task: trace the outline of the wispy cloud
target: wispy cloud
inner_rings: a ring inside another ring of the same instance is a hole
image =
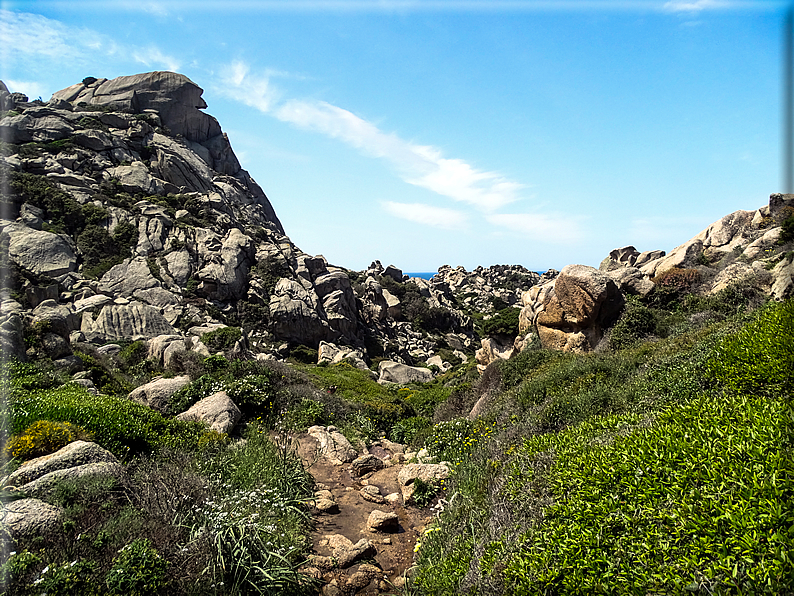
[[[15,56],[26,55],[42,58],[78,59],[88,50],[104,49],[114,51],[116,46],[109,38],[89,29],[69,27],[60,22],[38,15],[4,10],[0,10],[0,43],[4,55],[13,50]]]
[[[395,134],[382,131],[374,124],[347,110],[323,101],[292,99],[280,102],[281,94],[272,84],[268,75],[252,75],[249,67],[240,61],[229,66],[228,73],[222,82],[221,88],[226,94],[275,117],[305,130],[311,130],[339,140],[369,156],[386,160],[404,181],[457,201],[466,203],[489,213],[520,198],[519,192],[525,186],[507,179],[497,172],[479,170],[463,160],[444,157],[440,149],[407,141]]]
[[[401,203],[388,201],[384,201],[382,205],[385,211],[394,216],[402,219],[438,228],[453,230],[465,228],[468,219],[465,213],[456,210],[444,208],[418,203]]]
[[[19,92],[23,93],[32,99],[35,99],[42,96],[46,93],[44,86],[40,83],[35,81],[25,81],[21,80],[5,79],[4,82],[9,90],[12,92]]]
[[[108,35],[86,28],[68,26],[58,21],[34,14],[4,10],[0,10],[0,61],[11,59],[18,61],[25,58],[36,63],[42,61],[70,62],[84,64],[96,64],[97,56],[115,59],[128,60],[130,56],[136,62],[151,67],[159,67],[177,71],[181,63],[173,57],[165,54],[154,45],[144,47],[120,44]]]
[[[487,216],[487,221],[495,226],[526,235],[528,241],[540,241],[555,244],[566,244],[574,242],[582,238],[582,232],[579,222],[570,216],[538,213],[515,213],[511,214],[492,214]]]
[[[134,50],[132,54],[134,59],[138,62],[150,67],[163,67],[167,70],[174,71],[178,71],[180,67],[180,62],[175,58],[162,53],[159,49],[153,46],[145,48]]]
[[[670,12],[677,12],[692,13],[710,9],[723,9],[732,7],[737,3],[724,0],[668,0],[663,6],[663,10]]]

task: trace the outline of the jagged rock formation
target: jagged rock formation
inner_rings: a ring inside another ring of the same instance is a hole
[[[442,344],[470,346],[473,338],[470,319],[458,309],[451,291],[443,284],[414,279],[412,301],[405,302],[402,271],[378,264],[363,276],[332,265],[322,257],[304,254],[286,235],[266,195],[239,163],[217,120],[206,113],[201,88],[181,74],[153,72],[107,80],[90,78],[54,94],[48,102],[31,101],[0,86],[0,173],[4,182],[0,220],[0,250],[10,286],[4,296],[0,325],[4,352],[24,357],[23,335],[32,323],[45,325],[37,350],[66,365],[72,341],[98,342],[169,337],[174,348],[155,349],[155,359],[166,364],[178,349],[203,351],[197,339],[210,326],[230,325],[244,328],[246,336],[241,348],[283,358],[291,348],[300,344],[316,348],[323,342],[355,355],[363,367],[376,355],[409,364],[424,364]],[[415,323],[426,313],[442,322],[432,335],[416,328]],[[403,301],[380,284],[384,278]],[[454,336],[441,341],[443,332]]]
[[[769,196],[769,204],[753,211],[740,210],[727,215],[712,224],[693,238],[675,248],[669,254],[662,251],[639,252],[632,246],[616,249],[600,264],[600,269],[617,280],[630,276],[636,280],[643,276],[648,280],[661,277],[665,272],[687,269],[697,272],[698,284],[697,291],[702,294],[715,294],[729,285],[751,277],[770,295],[779,300],[790,296],[794,287],[792,283],[793,264],[787,250],[788,245],[781,242],[782,222],[794,215],[794,195],[775,193]]]
[[[692,291],[702,295],[713,295],[732,285],[751,282],[768,295],[779,300],[790,296],[794,290],[794,265],[791,254],[791,238],[785,243],[781,242],[782,222],[794,215],[794,195],[771,194],[768,205],[753,211],[738,211],[727,215],[669,253],[659,250],[639,252],[632,245],[616,249],[600,263],[600,271],[579,265],[566,266],[553,281],[542,282],[522,294],[522,308],[517,346],[525,344],[529,335],[536,332],[544,348],[583,352],[595,348],[603,336],[604,330],[612,324],[620,313],[624,295],[630,294],[645,297],[661,288],[684,284]]]
[[[616,248],[597,270],[576,265],[539,275],[520,266],[477,267],[473,272],[444,265],[432,279],[407,278],[399,268],[376,261],[364,272],[352,272],[300,251],[286,235],[265,193],[239,163],[218,121],[206,113],[201,88],[177,73],[153,72],[109,80],[91,78],[56,93],[49,102],[32,101],[0,84],[0,195],[0,272],[11,284],[0,297],[0,345],[6,355],[44,354],[72,372],[80,371],[80,361],[71,354],[70,344],[84,341],[100,343],[139,339],[150,342],[150,356],[166,365],[182,350],[210,355],[200,335],[225,324],[243,328],[244,334],[233,350],[250,357],[285,358],[295,346],[323,347],[319,359],[334,362],[344,358],[363,369],[376,359],[448,370],[451,360],[466,360],[480,344],[479,366],[525,348],[537,336],[545,347],[578,351],[592,350],[619,313],[624,294],[650,295],[668,270],[694,270],[702,293],[713,293],[751,274],[775,298],[791,295],[792,263],[778,247],[782,222],[794,209],[791,195],[773,195],[765,208],[732,213],[669,253]],[[520,334],[511,347],[488,337],[483,344],[473,327],[472,315],[490,317],[510,306],[521,308]]]

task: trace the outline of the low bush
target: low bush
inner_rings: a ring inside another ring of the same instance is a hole
[[[36,421],[43,420],[55,420],[67,422],[81,427],[93,434],[95,441],[121,458],[137,453],[149,453],[165,446],[194,448],[205,428],[197,423],[187,423],[165,418],[154,410],[126,399],[105,395],[92,395],[82,387],[69,384],[55,389],[26,391],[13,389],[8,399],[8,412],[11,432],[20,433]]]
[[[111,594],[119,596],[147,596],[155,594],[164,587],[168,563],[152,545],[147,539],[136,539],[121,549],[106,577],[106,584]]]
[[[223,327],[213,331],[205,333],[201,336],[201,340],[207,347],[210,351],[226,351],[232,348],[241,337],[241,329],[234,327]]]
[[[10,437],[5,447],[5,453],[9,457],[25,460],[53,453],[72,442],[76,440],[92,440],[92,434],[80,427],[67,422],[55,422],[47,420],[39,420],[28,426],[22,433]]]
[[[317,363],[318,357],[318,352],[316,349],[302,345],[298,345],[290,351],[289,357],[299,362],[305,364],[313,364]]]
[[[429,419],[423,416],[416,416],[403,419],[394,424],[391,429],[390,436],[391,440],[398,443],[411,444],[417,435],[423,431],[431,427],[431,423]]]
[[[519,322],[520,308],[508,307],[497,312],[497,314],[482,323],[482,334],[485,337],[500,336],[515,338],[519,332]]]
[[[592,374],[615,381],[612,389],[623,394],[626,404],[612,415],[596,414],[555,432],[543,432],[543,410],[532,406],[458,456],[448,491],[449,505],[420,542],[414,586],[420,593],[541,594],[780,594],[794,591],[794,562],[788,554],[793,532],[790,440],[786,432],[794,421],[790,407],[794,308],[791,301],[674,337],[620,351],[605,361],[600,355],[564,356],[535,368],[517,388],[545,377],[549,394],[558,386],[567,388],[560,398],[575,401],[592,390],[584,380]],[[470,420],[450,425],[440,447],[470,443]],[[607,413],[615,400],[605,401]],[[609,373],[612,366],[625,372]]]
[[[642,305],[636,302],[630,302],[622,315],[612,329],[609,335],[610,348],[619,349],[627,347],[638,341],[654,335],[662,335],[664,331],[663,323],[655,310]]]

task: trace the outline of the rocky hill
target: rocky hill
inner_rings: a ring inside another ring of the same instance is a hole
[[[469,352],[477,335],[449,285],[461,283],[442,274],[434,280],[407,280],[396,267],[383,268],[377,261],[365,272],[351,272],[303,252],[288,239],[265,193],[239,163],[217,120],[206,113],[201,89],[182,74],[155,72],[107,80],[90,78],[54,94],[49,102],[33,101],[0,85],[0,130],[3,178],[2,247],[9,286],[2,298],[3,340],[6,352],[25,358],[24,335],[28,326],[47,325],[43,354],[68,367],[70,343],[86,341],[96,343],[165,337],[189,350],[207,351],[198,340],[204,332],[226,325],[243,329],[237,352],[280,360],[301,346],[351,358],[364,368],[375,358],[422,365],[444,348]],[[505,302],[516,303],[518,286],[513,283]],[[491,293],[492,286],[480,284],[476,296]]]
[[[768,294],[780,299],[791,294],[792,264],[780,242],[782,222],[792,214],[792,196],[775,194],[764,208],[730,214],[669,253],[659,250],[640,253],[632,247],[616,248],[597,270],[576,264],[541,276],[520,266],[479,267],[472,272],[444,265],[431,280],[409,279],[397,268],[376,262],[360,273],[329,264],[324,257],[307,255],[290,241],[265,193],[239,163],[217,120],[203,111],[202,90],[185,76],[164,71],[110,79],[88,79],[54,94],[48,102],[32,101],[0,84],[0,166],[3,178],[0,244],[8,287],[3,292],[1,323],[4,351],[22,358],[40,353],[69,368],[71,343],[163,338],[156,343],[207,354],[201,335],[226,325],[243,330],[235,351],[252,358],[283,359],[298,349],[303,357],[334,362],[346,357],[362,369],[380,361],[446,368],[473,355],[477,347],[481,371],[496,358],[508,358],[537,339],[544,347],[579,352],[595,349],[622,312],[627,295],[661,294],[680,284],[702,294],[713,294],[750,276]],[[502,326],[497,334],[482,325],[493,317],[515,318],[510,308],[520,309],[518,329]],[[43,341],[33,348],[23,342],[32,327],[43,331]]]
[[[596,268],[576,264],[539,274],[520,266],[442,267],[431,280],[408,278],[397,267],[374,261],[365,271],[350,271],[303,252],[288,239],[267,196],[240,165],[217,121],[205,113],[201,89],[181,74],[155,72],[110,80],[87,78],[44,103],[0,87],[0,270],[0,342],[4,395],[0,434],[6,458],[0,480],[0,588],[9,594],[373,594],[792,593],[790,453],[781,448],[791,421],[791,346],[794,335],[794,195],[773,194],[763,208],[729,214],[671,252],[617,248]]]

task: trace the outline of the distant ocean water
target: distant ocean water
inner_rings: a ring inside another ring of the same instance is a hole
[[[410,277],[416,277],[429,280],[438,272],[405,272],[404,274]],[[546,271],[537,271],[538,275],[543,275]]]
[[[410,277],[415,277],[428,280],[432,278],[438,272],[405,272],[404,274]]]

